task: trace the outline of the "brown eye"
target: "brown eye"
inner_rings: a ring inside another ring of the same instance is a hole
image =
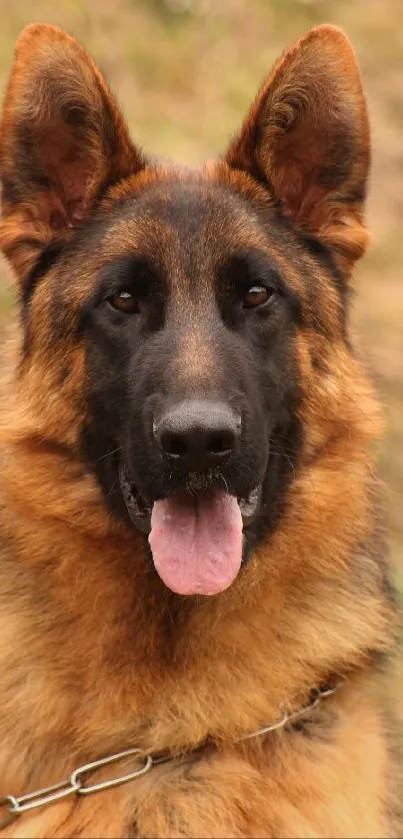
[[[263,305],[269,301],[273,294],[273,290],[261,285],[256,285],[250,287],[244,295],[243,298],[243,307],[247,309],[255,308]]]
[[[108,298],[108,303],[115,309],[127,314],[139,313],[139,305],[137,300],[128,290],[122,290],[115,293],[112,297]]]

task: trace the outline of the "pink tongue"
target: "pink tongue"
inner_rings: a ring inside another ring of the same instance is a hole
[[[242,517],[237,499],[221,490],[192,496],[186,493],[154,503],[151,518],[151,530],[149,541],[156,570],[166,586],[178,594],[189,595],[201,594],[206,595],[217,594],[230,586],[239,571],[242,557]]]

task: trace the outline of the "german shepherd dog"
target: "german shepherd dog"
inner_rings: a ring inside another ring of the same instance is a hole
[[[327,24],[311,30],[277,62],[225,156],[195,172],[151,162],[129,139],[127,127],[103,78],[84,48],[55,26],[31,25],[20,36],[4,104],[1,130],[2,248],[17,278],[20,318],[5,347],[0,425],[1,476],[0,649],[1,676],[0,811],[3,837],[384,837],[398,834],[393,814],[394,771],[380,702],[370,686],[393,641],[396,613],[376,512],[378,504],[371,448],[381,429],[376,400],[350,339],[348,317],[352,267],[367,247],[364,204],[370,158],[369,128],[361,81],[352,49],[344,33]]]

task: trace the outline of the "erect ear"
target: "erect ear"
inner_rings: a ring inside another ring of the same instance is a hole
[[[226,159],[230,166],[248,172],[255,178],[265,183],[279,203],[280,212],[299,228],[334,250],[334,254],[346,269],[363,253],[368,238],[363,221],[363,209],[370,159],[370,144],[367,111],[359,73],[352,47],[343,32],[331,25],[322,25],[311,30],[278,61],[260,92],[245,121],[240,135],[230,146]]]
[[[34,264],[43,249],[56,239],[62,239],[68,230],[80,224],[103,186],[130,174],[144,166],[141,156],[131,143],[126,126],[101,74],[85,51],[77,41],[56,27],[45,25],[29,25],[17,40],[15,59],[5,97],[1,126],[0,157],[0,173],[2,184],[2,223],[0,229],[0,245],[22,280]]]

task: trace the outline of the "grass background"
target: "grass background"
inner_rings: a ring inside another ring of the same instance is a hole
[[[357,52],[367,94],[373,133],[373,163],[368,218],[373,237],[371,249],[356,271],[353,325],[360,346],[369,356],[385,410],[388,432],[381,448],[381,474],[384,479],[391,554],[395,576],[403,592],[403,280],[400,275],[403,258],[403,7],[401,0],[219,0],[37,0],[34,5],[30,0],[0,0],[0,92],[4,87],[11,64],[15,38],[26,23],[38,21],[58,24],[79,38],[92,53],[118,95],[135,140],[153,154],[193,164],[222,150],[238,127],[253,96],[278,54],[312,25],[328,21],[344,27]],[[0,261],[0,326],[5,324],[13,306],[12,277],[4,261]],[[403,685],[403,666],[392,691],[398,696]]]

